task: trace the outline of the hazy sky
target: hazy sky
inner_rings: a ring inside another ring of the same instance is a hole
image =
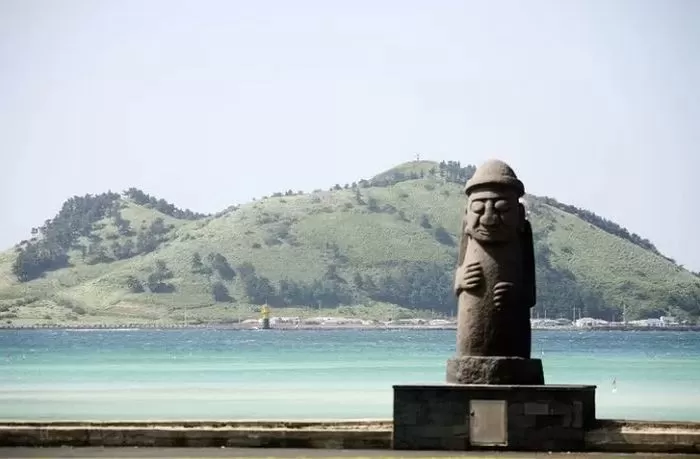
[[[695,270],[700,270],[700,194],[695,184],[700,167],[700,1],[655,0],[445,1],[167,0],[0,0],[0,248],[9,247],[57,212],[66,197],[136,187],[181,206],[208,213],[286,188],[309,190],[368,177],[421,153],[422,158],[477,163],[494,156],[510,162],[531,193],[550,196],[594,211],[653,241],[664,253]]]

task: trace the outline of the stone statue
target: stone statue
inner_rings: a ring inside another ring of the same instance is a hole
[[[467,207],[463,221],[460,247],[454,287],[458,302],[457,355],[448,362],[447,381],[452,383],[473,384],[544,384],[541,360],[530,359],[531,341],[530,310],[536,303],[534,252],[531,227],[520,199],[524,194],[524,187],[511,168],[502,161],[490,160],[479,167],[466,185]]]

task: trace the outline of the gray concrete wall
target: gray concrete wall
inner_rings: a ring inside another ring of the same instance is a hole
[[[391,449],[392,421],[334,421],[305,422],[259,421],[259,422],[117,422],[91,423],[69,422],[9,422],[0,424],[0,446],[20,446],[39,447],[62,446],[215,447],[262,447],[352,449]],[[614,420],[599,420],[593,429],[586,433],[585,451],[619,452],[700,453],[700,422],[653,422]]]
[[[115,447],[119,446],[160,447],[257,447],[284,448],[369,449],[390,449],[391,423],[362,422],[329,423],[253,422],[245,423],[227,422],[205,423],[190,422],[138,423],[26,423],[8,423],[0,425],[0,446],[54,447],[59,446],[98,446]]]

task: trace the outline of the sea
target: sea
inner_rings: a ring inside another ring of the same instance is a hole
[[[0,330],[0,420],[135,420],[229,420],[392,419],[392,384],[444,383],[446,360],[455,353],[455,330],[283,330],[170,329],[158,330],[36,330]],[[700,332],[648,331],[590,331],[533,330],[533,357],[542,358],[547,384],[596,384],[598,418],[700,421]]]

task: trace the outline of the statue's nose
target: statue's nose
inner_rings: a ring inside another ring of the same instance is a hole
[[[497,219],[495,213],[487,209],[485,213],[482,215],[481,220],[481,224],[485,226],[493,226],[497,224]]]

